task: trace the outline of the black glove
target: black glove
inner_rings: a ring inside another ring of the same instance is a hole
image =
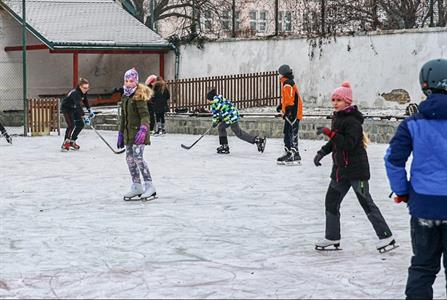
[[[280,103],[276,108],[276,110],[278,113],[281,112],[282,106]]]
[[[320,151],[319,150],[314,158],[314,163],[316,167],[321,166],[320,160],[321,162],[321,160],[324,156],[324,154]]]
[[[213,128],[216,128],[220,122],[213,122],[212,125]]]

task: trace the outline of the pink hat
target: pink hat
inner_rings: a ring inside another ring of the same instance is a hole
[[[145,82],[146,86],[147,85],[154,83],[157,79],[157,76],[155,75],[151,75],[149,76],[148,76]]]
[[[352,91],[350,83],[347,81],[346,81],[342,83],[341,87],[336,88],[332,93],[331,95],[331,99],[333,99],[335,96],[342,99],[349,105],[351,105],[353,101],[352,96]]]

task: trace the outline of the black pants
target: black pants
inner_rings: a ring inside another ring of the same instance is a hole
[[[65,120],[67,124],[67,127],[65,133],[65,140],[68,139],[75,141],[77,140],[79,134],[83,128],[84,127],[84,123],[82,119],[82,116],[75,112],[64,112],[63,114]]]
[[[340,206],[343,199],[351,187],[352,186],[360,204],[362,207],[373,227],[379,239],[387,238],[393,234],[391,232],[379,209],[375,204],[369,192],[369,185],[367,180],[345,180],[339,181],[331,180],[326,196],[325,202],[326,218],[326,225],[325,238],[331,240],[340,240]]]
[[[283,134],[284,132],[284,146],[289,150],[293,149],[292,148],[298,152],[298,146],[299,126],[299,121],[300,120],[296,119],[293,124],[287,119],[286,118],[284,125]]]
[[[432,286],[436,278],[437,273],[440,271],[441,257],[443,257],[444,270],[447,278],[447,221],[441,221],[427,220],[411,217],[411,238],[413,254],[408,272],[408,278],[405,292],[407,299],[433,299],[433,290]]]
[[[2,124],[0,122],[0,131],[2,134],[6,133],[6,130]]]
[[[164,124],[165,122],[165,114],[164,112],[158,113],[159,112],[155,113],[156,117],[156,121],[157,123],[161,123]]]
[[[151,131],[155,130],[155,116],[154,107],[153,103],[149,102],[148,103],[149,118],[150,124],[149,123],[150,127],[149,131],[150,130]]]

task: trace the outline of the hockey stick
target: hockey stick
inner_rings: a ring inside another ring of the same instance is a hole
[[[188,146],[187,146],[183,144],[181,144],[181,147],[188,150],[190,149],[204,137],[213,127],[212,126],[206,130],[206,132],[201,135],[192,145]]]
[[[116,150],[112,148],[112,147],[101,135],[94,127],[91,123],[90,126],[93,130],[100,138],[111,150],[113,153],[117,154],[121,154],[126,151],[124,150],[126,149]]]

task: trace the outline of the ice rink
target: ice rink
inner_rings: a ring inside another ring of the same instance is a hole
[[[312,160],[323,141],[299,141],[303,164],[299,167],[277,166],[275,160],[282,152],[282,139],[268,139],[265,153],[259,154],[254,146],[230,136],[231,155],[219,155],[214,152],[218,142],[218,136],[206,136],[191,150],[181,149],[180,143],[190,144],[199,136],[175,135],[154,138],[145,153],[159,198],[150,202],[124,202],[121,197],[129,188],[130,180],[124,154],[114,155],[91,130],[83,130],[78,141],[82,150],[65,153],[59,151],[63,136],[35,137],[31,138],[15,137],[12,146],[0,140],[0,232],[0,298],[389,298],[403,298],[411,252],[408,211],[404,205],[397,205],[387,196],[390,192],[384,169],[383,158],[387,145],[373,143],[368,149],[372,175],[370,182],[371,192],[401,247],[391,252],[380,255],[375,248],[377,237],[351,190],[342,204],[342,251],[320,252],[314,250],[314,242],[324,236],[324,199],[332,163],[329,156],[324,158],[321,167],[314,167]],[[443,269],[435,285],[435,298],[446,298]],[[116,144],[116,132],[101,131],[104,136],[112,145]]]

